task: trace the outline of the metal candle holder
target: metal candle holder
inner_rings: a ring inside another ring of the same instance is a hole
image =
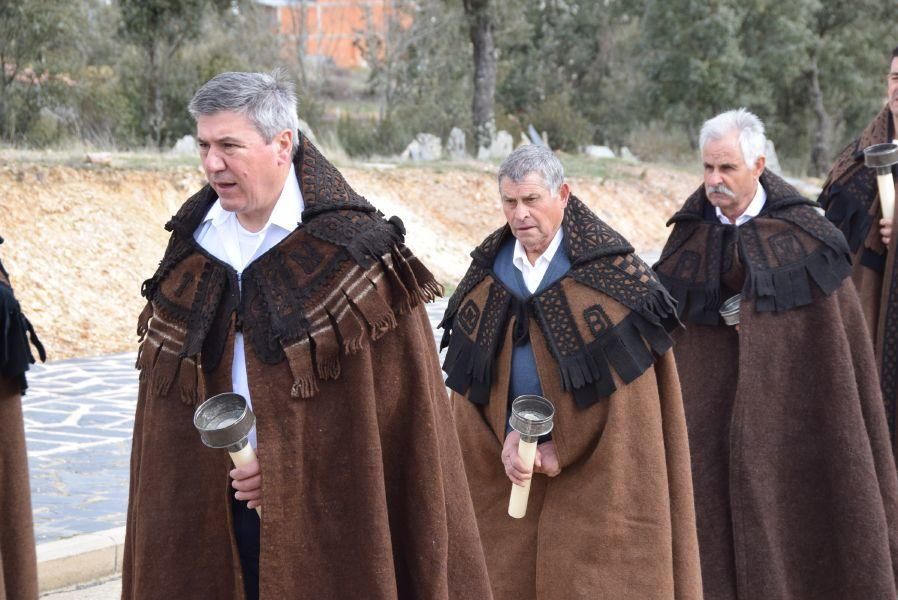
[[[883,143],[870,146],[864,149],[865,165],[875,170],[883,217],[891,222],[894,214],[895,194],[894,181],[892,175],[892,166],[898,163],[898,145],[891,143]]]
[[[194,415],[194,425],[199,432],[202,441],[207,447],[227,449],[235,466],[240,467],[256,460],[256,455],[248,440],[249,435],[255,424],[255,417],[244,397],[236,393],[228,392],[213,396],[198,406]],[[257,506],[256,511],[261,517],[261,509]]]
[[[726,325],[731,326],[739,325],[740,319],[741,295],[735,295],[724,301],[719,310],[720,313]]]
[[[515,399],[512,403],[509,422],[512,428],[521,434],[518,449],[518,455],[532,471],[539,437],[547,434],[552,430],[555,410],[551,402],[542,396],[534,395],[523,395]],[[523,485],[512,484],[512,488],[509,503],[508,514],[516,519],[525,517],[529,495],[531,480],[527,480]]]

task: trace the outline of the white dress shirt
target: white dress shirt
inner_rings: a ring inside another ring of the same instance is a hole
[[[761,212],[766,201],[766,193],[759,181],[754,197],[744,212],[736,218],[735,225],[738,227],[755,217]],[[724,215],[719,207],[715,207],[716,214],[721,223],[729,225],[733,224],[728,217]]]
[[[563,230],[559,227],[558,231],[543,254],[532,265],[527,257],[526,252],[519,240],[516,239],[513,256],[513,265],[522,272],[523,278],[527,288],[532,294],[536,291],[560,245],[563,238]]]
[[[258,232],[250,232],[241,226],[235,213],[224,210],[219,199],[215,202],[194,234],[196,242],[215,257],[233,267],[238,272],[238,284],[242,286],[242,273],[250,263],[286,238],[300,223],[304,204],[293,165],[291,165],[283,189],[265,226]],[[252,402],[248,383],[243,334],[236,332],[231,375],[233,391],[245,397],[251,408]],[[256,448],[256,432],[254,427],[249,439],[251,445]]]

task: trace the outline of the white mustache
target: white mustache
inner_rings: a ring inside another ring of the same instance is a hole
[[[716,193],[721,193],[733,198],[735,197],[735,193],[729,188],[724,184],[719,184],[715,186],[706,186],[706,194],[711,195],[709,194]]]

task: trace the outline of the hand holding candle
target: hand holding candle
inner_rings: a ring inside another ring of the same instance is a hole
[[[894,181],[892,175],[892,168],[898,161],[898,145],[891,143],[884,143],[870,146],[864,149],[865,163],[867,167],[875,169],[878,189],[883,218],[891,222],[894,215],[895,193]]]
[[[255,424],[255,418],[244,397],[235,393],[223,393],[210,398],[197,407],[194,416],[194,424],[198,431],[204,444],[212,448],[226,448],[235,466],[239,468],[253,464],[257,460],[254,450],[248,441],[248,437]],[[261,508],[257,506],[256,510],[261,518]]]
[[[520,440],[518,444],[518,454],[525,466],[532,471],[533,465],[536,455],[539,436],[549,433],[553,427],[554,407],[547,399],[536,395],[527,395],[516,398],[512,404],[509,423],[514,430],[520,433]],[[513,483],[509,503],[508,514],[515,518],[525,517],[530,487],[530,480],[526,479],[521,486]]]

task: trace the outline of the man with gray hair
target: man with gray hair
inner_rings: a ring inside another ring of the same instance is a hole
[[[135,419],[122,594],[125,599],[414,599],[490,598],[489,584],[454,423],[424,305],[442,290],[431,274],[403,244],[404,228],[396,217],[388,220],[355,191],[298,129],[294,88],[278,74],[222,73],[205,84],[189,102],[208,185],[188,200],[165,227],[173,233],[158,270],[142,287],[147,304],[138,321],[140,386]],[[232,469],[227,452],[204,447],[193,425],[194,405],[222,392],[236,392],[246,399],[257,419],[249,441],[259,459]]]
[[[487,237],[472,253],[473,262],[451,298],[443,322],[446,371],[494,597],[498,600],[628,598],[698,599],[702,598],[685,422],[669,332],[678,326],[672,299],[626,240],[571,193],[559,160],[545,147],[527,144],[509,155],[498,170],[499,195],[507,224]],[[519,433],[509,426],[509,406],[516,397],[535,394],[549,399],[555,406],[554,430],[537,445],[534,470],[518,456]],[[531,482],[526,515],[517,521],[507,514],[511,487]]]
[[[706,122],[699,134],[705,181],[668,222],[675,225],[655,270],[678,303],[678,312],[687,326],[675,345],[688,427],[704,590],[707,598],[726,600],[896,598],[895,575],[898,549],[898,488],[870,342],[850,272],[849,249],[842,234],[823,216],[816,203],[802,197],[792,186],[764,168],[764,128],[759,118],[744,109],[725,112]]]

